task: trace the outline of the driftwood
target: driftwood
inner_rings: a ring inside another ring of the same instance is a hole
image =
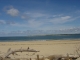
[[[39,55],[37,55],[37,60],[39,60]]]
[[[26,49],[21,49],[23,48],[15,50],[11,50],[11,48],[8,49],[8,51],[4,56],[4,58],[10,57],[8,56],[12,54],[14,55],[16,52],[40,52],[33,49],[29,49],[29,47]]]

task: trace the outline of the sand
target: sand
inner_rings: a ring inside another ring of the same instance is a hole
[[[27,41],[13,42],[0,42],[0,56],[1,56],[5,55],[8,49],[11,48],[11,50],[20,49],[20,48],[27,49],[29,46],[29,49],[33,49],[39,51],[41,51],[36,53],[32,52],[34,53],[30,52],[24,52],[20,53],[22,52],[16,54],[19,54],[17,55],[11,55],[8,57],[15,58],[27,58],[25,57],[31,58],[35,58],[37,54],[41,57],[44,57],[42,56],[46,57],[52,55],[66,55],[67,53],[70,54],[77,55],[76,50],[76,49],[80,47],[80,40],[53,40],[55,41],[52,40],[50,41]]]

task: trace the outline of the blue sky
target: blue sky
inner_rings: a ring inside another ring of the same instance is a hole
[[[45,34],[69,34],[80,33],[80,0],[0,0],[0,36],[17,36],[15,35],[19,36],[28,35]]]

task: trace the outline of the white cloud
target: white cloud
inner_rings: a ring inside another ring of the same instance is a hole
[[[22,19],[26,19],[26,16],[22,15],[24,16],[21,16]]]
[[[21,18],[24,19],[30,19],[30,17],[26,15],[22,15]]]
[[[64,16],[60,17],[52,18],[51,17],[50,22],[56,24],[69,22],[71,18],[71,16]]]
[[[31,17],[43,17],[47,15],[40,13],[35,13],[31,15],[33,16]]]
[[[0,36],[4,36],[8,34],[8,33],[4,31],[0,31]]]
[[[42,13],[38,13],[34,12],[34,13],[27,12],[23,13],[26,15],[23,16],[27,16],[31,18],[35,18],[44,17],[48,15]]]
[[[38,28],[44,24],[40,21],[32,20],[28,20],[27,22],[23,23],[11,22],[6,22],[7,25],[18,27],[25,27],[32,28],[36,28],[34,29]]]
[[[59,24],[64,23],[71,21],[72,20],[69,20],[73,18],[70,16],[63,16],[63,14],[53,15],[41,13],[35,13],[37,12],[33,13],[28,12],[26,13],[27,12],[23,13],[26,15],[22,15],[21,18],[31,21],[29,20],[33,21],[31,20],[33,19],[37,21],[42,22],[45,24],[51,23],[55,24]],[[34,24],[34,22],[32,23],[33,24]],[[40,24],[40,23],[39,22],[39,24]],[[33,25],[33,26],[34,26],[35,25]],[[30,23],[30,24],[31,24],[31,23]]]
[[[12,34],[16,35],[14,34],[19,35],[40,35],[44,34],[42,35],[47,34],[67,34],[76,33],[80,33],[80,27],[76,28],[72,28],[64,29],[52,30],[31,30],[19,31],[12,31],[8,33],[14,35]]]
[[[14,26],[18,25],[18,23],[9,21],[1,20],[0,19],[0,24],[2,24]]]
[[[27,24],[24,24],[16,23],[14,24],[10,24],[11,26],[20,27],[28,27]]]
[[[68,16],[65,16],[60,18],[63,20],[66,20],[72,17]]]
[[[53,15],[53,17],[59,17],[63,15],[64,14],[61,14],[57,15]]]
[[[53,24],[52,25],[58,25],[76,20],[77,18],[80,18],[80,17],[73,17],[73,16],[65,15],[63,16],[63,14],[58,14],[58,15],[51,15],[49,14],[49,15],[48,14],[44,14],[44,13],[30,13],[29,11],[28,13],[24,13],[25,15],[22,16],[23,19],[26,19],[26,21],[28,23],[22,24],[24,26],[26,25],[26,27],[35,28],[36,27],[38,29],[38,28],[41,28],[44,29],[46,27],[47,29],[49,29],[49,27],[50,27],[50,29],[54,29],[51,27],[49,25]],[[50,24],[48,25],[48,24]],[[43,27],[43,26],[45,26]],[[41,27],[42,26],[42,27]]]
[[[19,14],[19,10],[14,8],[9,8],[11,9],[6,10],[7,14],[11,15],[12,16],[18,16]]]
[[[80,13],[80,10],[78,10],[74,13]]]
[[[73,21],[79,18],[80,18],[80,16],[75,17],[71,18],[71,21]]]
[[[80,27],[72,27],[70,28],[58,30],[56,31],[63,33],[70,33],[68,34],[73,33],[80,33]]]
[[[54,15],[50,14],[52,15],[48,14],[50,15],[47,14],[34,12],[35,13],[27,12],[29,13],[24,13],[21,17],[22,19],[26,19],[26,21],[25,22],[20,24],[21,23],[13,22],[7,22],[5,23],[12,26],[25,27],[34,28],[38,29],[39,28],[52,29],[54,28],[50,27],[51,23],[52,25],[57,24],[57,25],[62,24],[68,22],[70,22],[77,19],[78,18],[80,18],[80,17],[64,16],[66,15],[63,16],[62,14]],[[9,12],[8,11],[10,12],[11,10],[11,13],[8,13],[12,16],[17,16],[19,13],[20,12],[16,9],[12,7],[13,8],[11,8],[5,11]],[[13,11],[18,11],[18,13],[14,13],[13,15],[12,11],[15,12]],[[48,24],[49,24],[49,25],[48,26]],[[41,26],[42,26],[43,27],[41,27]],[[45,28],[45,27],[46,27],[47,28]]]
[[[33,19],[34,20],[29,20],[28,22],[28,26],[33,28],[35,27],[39,27],[44,24],[42,23],[44,22],[38,21],[37,21]]]
[[[8,25],[12,25],[12,26],[17,24],[18,23],[14,22],[9,21],[5,23]]]
[[[0,24],[6,25],[7,27],[7,25],[11,26],[22,27],[28,27],[27,24],[22,24],[15,22],[10,21],[0,20]]]
[[[7,23],[3,20],[0,20],[0,24],[5,24]]]
[[[53,15],[53,17],[57,17],[57,15]]]

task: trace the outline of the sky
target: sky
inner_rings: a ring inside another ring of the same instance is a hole
[[[29,35],[50,34],[71,34],[80,33],[80,0],[0,0],[0,36],[24,36]]]

